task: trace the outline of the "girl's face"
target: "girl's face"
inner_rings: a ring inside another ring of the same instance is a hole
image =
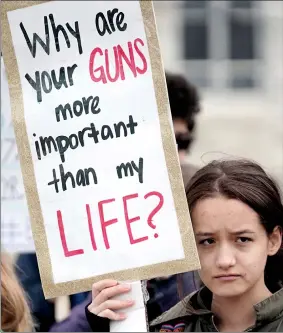
[[[268,255],[274,255],[280,248],[282,237],[279,228],[275,229],[272,235],[268,236],[264,228],[260,223],[258,215],[248,206],[240,201],[219,196],[214,198],[209,198],[201,200],[197,203],[192,212],[192,219],[201,265],[200,277],[205,285],[216,295],[224,297],[229,297],[238,296],[245,293],[255,287],[264,288],[264,271]]]

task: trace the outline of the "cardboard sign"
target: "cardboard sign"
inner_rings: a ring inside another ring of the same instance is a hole
[[[7,69],[15,128],[24,181],[32,223],[33,233],[45,296],[52,297],[91,289],[92,282],[105,278],[115,278],[119,280],[141,280],[200,268],[183,185],[174,136],[172,131],[164,72],[162,66],[152,5],[150,1],[85,1],[11,2],[5,2],[2,18],[4,63]]]
[[[35,252],[32,236],[28,210],[18,155],[15,136],[12,122],[10,100],[7,80],[3,60],[1,57],[1,209],[1,244],[2,250],[12,253]]]

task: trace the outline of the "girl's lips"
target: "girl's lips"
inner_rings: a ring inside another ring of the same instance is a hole
[[[218,280],[223,281],[233,281],[241,277],[240,275],[221,275],[214,277]]]

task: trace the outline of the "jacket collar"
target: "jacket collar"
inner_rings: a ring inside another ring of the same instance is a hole
[[[175,319],[181,319],[190,315],[197,315],[212,314],[212,312],[206,307],[204,303],[206,299],[204,294],[208,294],[212,295],[208,289],[204,287],[186,297],[180,302],[157,318],[150,323],[150,326],[155,326],[164,323],[169,322]]]
[[[151,323],[151,326],[155,326],[178,318],[179,319],[192,315],[204,316],[205,315],[213,315],[211,310],[212,294],[208,288],[204,287],[199,290],[193,293],[188,296],[182,301],[156,319]],[[261,323],[266,321],[270,322],[275,320],[282,316],[283,316],[283,288],[282,288],[268,298],[257,304],[254,307],[256,314],[256,322],[255,326]]]
[[[254,308],[256,312],[257,322],[272,321],[277,319],[281,316],[283,315],[283,288],[278,291],[272,295],[270,297],[255,305]]]
[[[271,296],[255,305],[254,304],[254,309],[256,313],[256,322],[258,323],[266,321],[272,321],[277,319],[283,315],[283,288],[271,295]],[[212,313],[211,311],[212,293],[205,287],[198,292],[193,295],[190,299],[188,303],[188,308],[190,313],[199,315]],[[192,307],[190,310],[190,303]]]

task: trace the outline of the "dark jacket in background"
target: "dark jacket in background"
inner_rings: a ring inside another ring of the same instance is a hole
[[[49,331],[52,332],[91,332],[91,329],[86,318],[85,309],[85,308],[91,301],[91,293],[89,293],[89,295],[87,299],[82,303],[74,307],[71,311],[68,317],[64,320],[60,322],[55,324],[51,327]]]
[[[54,303],[45,300],[42,287],[39,271],[36,255],[35,253],[29,253],[25,254],[20,254],[16,262],[16,274],[23,288],[27,294],[29,304],[34,321],[35,319],[36,331],[47,332],[52,325],[54,324],[55,320],[55,310]]]
[[[149,322],[156,318],[166,311],[168,310],[178,303],[186,296],[197,290],[200,286],[200,280],[197,273],[190,272],[174,275],[167,278],[159,279],[153,279],[148,281],[147,287],[149,294],[150,298],[147,304],[147,314]]]

